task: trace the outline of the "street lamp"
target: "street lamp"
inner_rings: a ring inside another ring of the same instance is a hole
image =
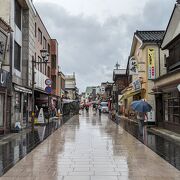
[[[36,62],[36,58],[35,60],[33,55],[32,58],[32,122],[31,120],[32,126],[32,131],[34,131],[34,127],[35,111],[35,98],[34,100],[35,96],[34,98],[35,83],[35,65],[38,64],[47,64],[48,62],[49,53],[48,52],[46,49],[42,49],[41,51],[40,49],[41,57],[43,58],[43,62]],[[49,102],[49,95],[48,97],[48,104]]]
[[[42,49],[41,51],[40,49],[41,56],[46,64],[48,61],[49,54],[47,50],[48,49]]]

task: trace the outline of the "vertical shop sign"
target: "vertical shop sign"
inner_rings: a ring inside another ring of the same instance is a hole
[[[148,79],[155,79],[155,50],[153,48],[149,48],[148,51]]]
[[[129,75],[137,75],[138,73],[138,67],[136,59],[133,57],[129,60]]]

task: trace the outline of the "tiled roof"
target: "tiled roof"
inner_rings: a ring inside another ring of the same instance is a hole
[[[150,42],[161,43],[163,39],[163,37],[165,33],[165,31],[136,31],[135,34],[136,35],[144,42]]]

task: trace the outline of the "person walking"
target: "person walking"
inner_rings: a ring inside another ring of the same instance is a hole
[[[99,103],[98,108],[99,112],[99,116],[101,116],[101,105]]]
[[[142,112],[137,112],[137,117],[139,129],[140,134],[142,137],[143,133],[144,124],[146,113]]]

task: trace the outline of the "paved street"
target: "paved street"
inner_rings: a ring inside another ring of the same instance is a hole
[[[58,130],[18,163],[3,176],[0,179],[5,180],[21,179],[24,180],[96,180],[120,180],[133,179],[142,180],[140,179],[150,180],[154,179],[161,180],[165,180],[180,179],[180,172],[152,151],[124,130],[119,126],[115,124],[104,114],[100,117],[91,113],[89,115],[84,112],[79,116],[75,116],[66,123],[63,127]]]

